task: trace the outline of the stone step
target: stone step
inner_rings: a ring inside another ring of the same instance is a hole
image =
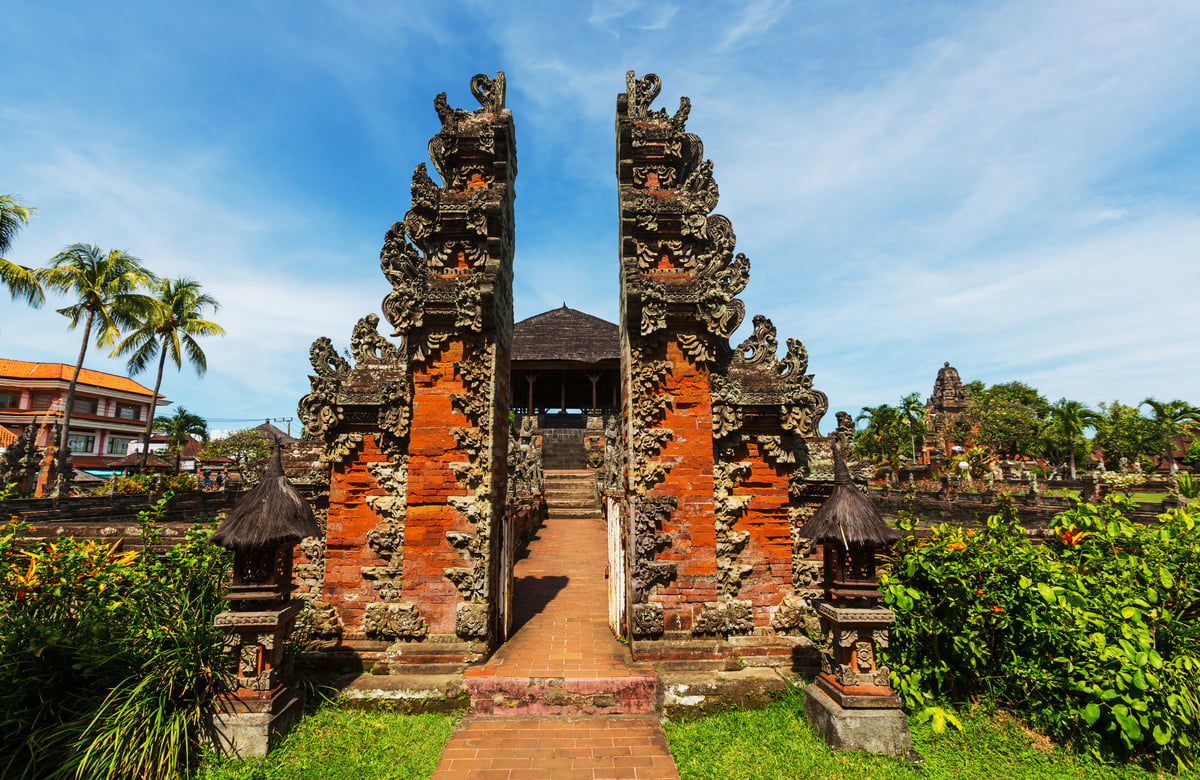
[[[552,505],[548,510],[548,516],[553,517],[561,517],[565,520],[572,520],[572,518],[594,518],[594,520],[604,520],[604,513],[598,509],[559,509]]]
[[[566,498],[552,499],[548,497],[547,504],[551,511],[558,509],[600,509],[594,498]]]
[[[470,697],[473,714],[479,715],[502,716],[546,716],[644,714],[655,713],[658,681],[654,673],[621,677],[551,678],[507,677],[487,675],[473,675],[474,670],[469,670],[462,680],[462,687]]]

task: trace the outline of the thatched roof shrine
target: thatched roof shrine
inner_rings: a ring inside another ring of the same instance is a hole
[[[257,486],[241,498],[210,538],[213,543],[231,549],[245,550],[298,541],[306,537],[320,535],[320,529],[311,507],[284,475],[281,464],[281,446],[275,445],[266,473]]]
[[[883,521],[878,511],[871,502],[853,483],[839,448],[833,446],[835,485],[830,496],[798,532],[799,537],[811,539],[818,544],[834,544],[846,548],[871,544],[886,545],[901,539],[901,534]]]

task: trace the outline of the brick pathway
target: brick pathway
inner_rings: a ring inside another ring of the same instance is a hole
[[[619,642],[608,627],[605,571],[607,548],[603,519],[556,517],[552,514],[529,547],[529,555],[514,565],[514,634],[483,667],[469,668],[464,674],[464,684],[471,688],[474,712],[447,743],[434,779],[477,778],[679,778],[652,705],[656,678],[651,668],[633,664],[627,647]],[[487,717],[508,711],[514,716]]]
[[[573,780],[577,778],[648,778],[677,780],[679,776],[656,716],[615,716],[574,720],[537,718],[468,719],[447,743],[433,780],[547,778]]]

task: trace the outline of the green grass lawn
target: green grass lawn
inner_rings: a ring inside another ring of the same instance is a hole
[[[266,759],[225,760],[209,758],[194,777],[199,780],[420,780],[431,775],[436,766],[445,743],[457,725],[459,714],[402,715],[390,712],[347,709],[327,705],[307,715]]]
[[[961,733],[950,727],[941,735],[935,735],[929,725],[912,725],[913,746],[925,759],[919,767],[900,760],[857,753],[836,753],[828,750],[807,721],[802,710],[803,693],[795,690],[762,710],[730,712],[698,719],[669,722],[664,726],[669,744],[683,780],[722,779],[768,780],[778,778],[825,777],[900,780],[925,780],[990,778],[1111,780],[1156,777],[1139,767],[1109,767],[1054,746],[1044,737],[1024,730],[1016,719],[1003,713],[986,713],[982,709],[958,714],[964,727]]]
[[[1046,738],[1026,730],[1010,715],[979,710],[958,713],[965,729],[935,735],[928,724],[912,726],[914,747],[926,760],[919,766],[896,759],[827,750],[802,713],[802,692],[790,692],[762,710],[730,712],[701,718],[670,721],[663,726],[683,780],[764,780],[814,777],[892,780],[1006,779],[1037,780],[1146,780],[1157,776],[1136,766],[1109,767],[1052,745]],[[459,715],[402,715],[388,712],[345,709],[327,705],[308,715],[267,759],[225,760],[210,757],[194,776],[194,780],[413,780],[428,778],[436,767],[443,746],[458,723]],[[1173,777],[1196,779],[1200,774],[1191,772]]]

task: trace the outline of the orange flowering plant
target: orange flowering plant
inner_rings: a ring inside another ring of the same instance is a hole
[[[0,528],[0,776],[168,777],[196,754],[196,727],[220,684],[221,637],[212,620],[222,608],[220,577],[228,562],[227,552],[206,542],[211,528],[195,528],[182,543],[164,551],[154,524],[167,498],[154,511],[142,514],[142,549],[123,552],[103,543],[63,537],[51,542],[30,537],[28,527],[15,521]]]
[[[1132,506],[1122,497],[1099,505],[1079,504],[1055,517],[1049,538],[1025,533],[1010,500],[976,532],[942,525],[923,538],[910,536],[897,543],[880,578],[886,604],[898,614],[887,655],[896,689],[910,708],[920,709],[940,700],[963,701],[981,696],[1022,715],[1035,726],[1105,758],[1137,758],[1176,768],[1193,765],[1200,750],[1200,508],[1185,506],[1142,526],[1127,520]]]

